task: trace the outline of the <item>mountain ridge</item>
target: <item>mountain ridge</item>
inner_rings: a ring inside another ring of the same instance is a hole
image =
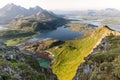
[[[25,29],[35,31],[46,30],[50,30],[55,29],[60,26],[65,24],[66,22],[67,21],[63,18],[51,12],[45,11],[47,10],[42,10],[42,11],[37,13],[30,16],[25,17],[17,19],[16,19],[9,24],[8,26],[11,28],[13,28],[25,30],[27,30]]]
[[[8,23],[12,20],[16,18],[28,16],[35,14],[44,10],[45,9],[40,8],[42,7],[37,6],[32,8],[32,7],[28,9],[25,8],[18,5],[16,5],[12,3],[10,4],[8,4],[4,6],[4,7],[0,9],[0,24],[4,24]]]
[[[96,49],[97,44],[98,46],[102,40],[105,36],[109,36],[112,35],[116,36],[120,35],[120,33],[109,29],[107,26],[103,26],[97,29],[96,30],[91,36],[88,36],[84,38],[80,39],[73,40],[66,42],[64,43],[66,44],[61,45],[61,47],[57,49],[50,49],[50,51],[54,54],[56,58],[56,62],[53,66],[52,68],[53,72],[57,75],[59,80],[64,80],[69,79],[67,80],[72,80],[76,73],[77,69],[80,64],[80,63],[84,62],[84,58],[88,56],[93,50],[95,47]]]
[[[25,8],[14,4],[12,3],[13,4],[8,4],[2,8],[0,10],[0,24],[9,24],[7,25],[9,28],[16,29],[29,30],[33,31],[48,30],[56,29],[57,27],[62,25],[66,23],[66,20],[63,18],[57,15],[50,11],[45,10],[38,6],[32,8],[32,7],[28,9]]]
[[[104,80],[119,80],[120,76],[118,74],[120,73],[119,70],[120,65],[119,64],[120,56],[119,51],[120,53],[120,43],[119,45],[120,40],[120,36],[108,36],[104,38],[99,45],[95,48],[94,48],[93,52],[84,59],[85,61],[81,64],[80,65],[78,68],[76,75],[73,80],[99,80],[99,79]]]

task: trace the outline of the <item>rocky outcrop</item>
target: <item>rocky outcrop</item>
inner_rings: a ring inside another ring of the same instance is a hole
[[[7,79],[16,80],[29,80],[27,79],[31,80],[33,79],[37,80],[41,79],[46,80],[50,79],[53,80],[57,80],[57,78],[52,72],[52,71],[49,67],[45,68],[40,66],[41,62],[40,64],[39,62],[33,54],[32,52],[28,51],[23,51],[19,50],[19,48],[18,47],[8,46],[5,44],[1,42],[0,43],[0,80],[9,80]],[[48,55],[49,56],[52,58],[52,56]]]
[[[102,34],[98,32],[103,31],[104,31],[104,35],[103,32],[101,38],[100,37],[98,41],[89,54],[91,54],[95,48],[99,45],[106,36],[120,36],[120,32],[118,32],[114,30],[113,30],[107,26],[105,25],[103,26],[102,26],[95,31],[91,36],[93,36],[97,33],[98,34]]]
[[[112,45],[110,41],[108,43],[109,38],[108,38],[109,36],[114,37],[118,38],[116,37],[120,36],[120,33],[116,31],[113,30],[107,26],[104,26],[99,28],[94,32],[98,32],[102,30],[105,30],[103,35],[96,44],[87,57],[85,57],[85,61],[83,63],[82,62],[78,68],[77,72],[74,78],[72,79],[75,80],[98,80],[98,78],[98,77],[94,78],[96,77],[94,77],[96,73],[93,72],[98,72],[98,75],[99,73],[102,77],[101,78],[99,77],[99,79],[102,79],[103,80],[103,78],[106,79],[108,78],[104,76],[104,77],[101,75],[107,73],[107,70],[106,72],[102,70],[100,69],[102,68],[100,68],[103,64],[107,66],[105,67],[109,67],[107,65],[111,66],[112,68],[113,66],[108,64],[105,55],[107,56],[107,52],[111,49],[110,48]],[[108,63],[111,58],[111,54],[109,58],[108,56]],[[99,57],[98,59],[93,57],[94,56],[96,55],[97,58],[97,56]],[[97,53],[101,53],[101,56],[98,56],[100,54]],[[113,53],[114,56],[116,56],[116,52],[115,54]],[[103,60],[101,59],[100,58],[101,57],[103,57]],[[104,59],[106,63],[102,63],[104,62]],[[113,78],[113,75],[110,74],[112,77]],[[116,79],[114,78],[115,80],[119,80],[116,78]],[[95,34],[91,35],[94,36],[94,35]],[[113,58],[112,58],[113,60],[115,59]],[[109,54],[108,55],[109,57]]]

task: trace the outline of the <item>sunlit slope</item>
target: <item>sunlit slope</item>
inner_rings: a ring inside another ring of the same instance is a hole
[[[75,76],[76,72],[77,69],[79,65],[83,62],[85,57],[86,57],[92,52],[93,48],[95,48],[101,41],[105,36],[113,35],[118,36],[116,35],[120,35],[120,33],[117,32],[112,30],[106,26],[101,26],[100,28],[96,29],[96,31],[91,34],[93,35],[89,36],[85,37],[85,38],[73,40],[67,42],[59,47],[60,48],[54,49],[56,48],[52,49],[51,50],[55,56],[56,60],[56,62],[53,66],[52,69],[53,71],[57,76],[59,80],[73,80],[71,79]]]

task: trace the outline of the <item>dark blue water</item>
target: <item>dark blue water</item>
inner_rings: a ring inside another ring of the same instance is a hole
[[[68,28],[65,28],[65,26],[63,26],[56,29],[57,30],[50,31],[46,33],[40,34],[35,37],[35,39],[41,39],[39,40],[46,39],[50,39],[48,38],[52,39],[55,39],[63,41],[70,40],[80,37],[84,36],[84,34],[79,32],[74,32]]]

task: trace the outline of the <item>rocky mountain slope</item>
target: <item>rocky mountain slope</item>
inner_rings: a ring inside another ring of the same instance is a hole
[[[93,52],[94,47],[95,48],[101,43],[102,39],[106,37],[107,36],[113,35],[116,36],[120,35],[120,33],[113,30],[106,26],[103,26],[95,30],[92,34],[93,35],[87,36],[85,38],[73,40],[66,42],[59,47],[57,48],[53,48],[49,50],[52,51],[55,56],[56,60],[56,62],[52,67],[53,72],[57,75],[59,80],[72,80],[75,75],[79,65],[83,62],[84,62],[84,58],[86,57]]]
[[[46,68],[39,66],[43,63],[39,63],[39,62],[33,54],[30,53],[32,52],[25,51],[21,51],[16,47],[5,46],[7,45],[5,44],[0,42],[0,80],[57,80],[55,75],[52,72],[50,68]]]
[[[43,10],[43,9],[37,6],[33,8],[27,9],[23,7],[16,5],[12,3],[13,4],[8,4],[2,8],[0,10],[0,24],[5,24],[11,22],[11,20],[15,19],[16,18],[24,17],[25,16],[29,16],[37,13]]]
[[[57,15],[56,15],[53,13],[45,10],[41,10],[43,11],[37,13],[30,16],[24,17],[25,18],[16,19],[11,22],[9,26],[16,29],[30,30],[33,31],[48,30],[56,29],[58,27],[66,23],[66,20],[62,18]]]
[[[108,36],[110,37],[106,37],[102,40],[101,44],[98,45],[89,56],[85,58],[85,62],[81,64],[78,68],[76,75],[73,80],[119,80],[120,78],[120,70],[119,72],[120,68],[120,64],[119,66],[120,60],[120,48],[119,50],[120,46],[120,36],[114,37],[116,36]]]

